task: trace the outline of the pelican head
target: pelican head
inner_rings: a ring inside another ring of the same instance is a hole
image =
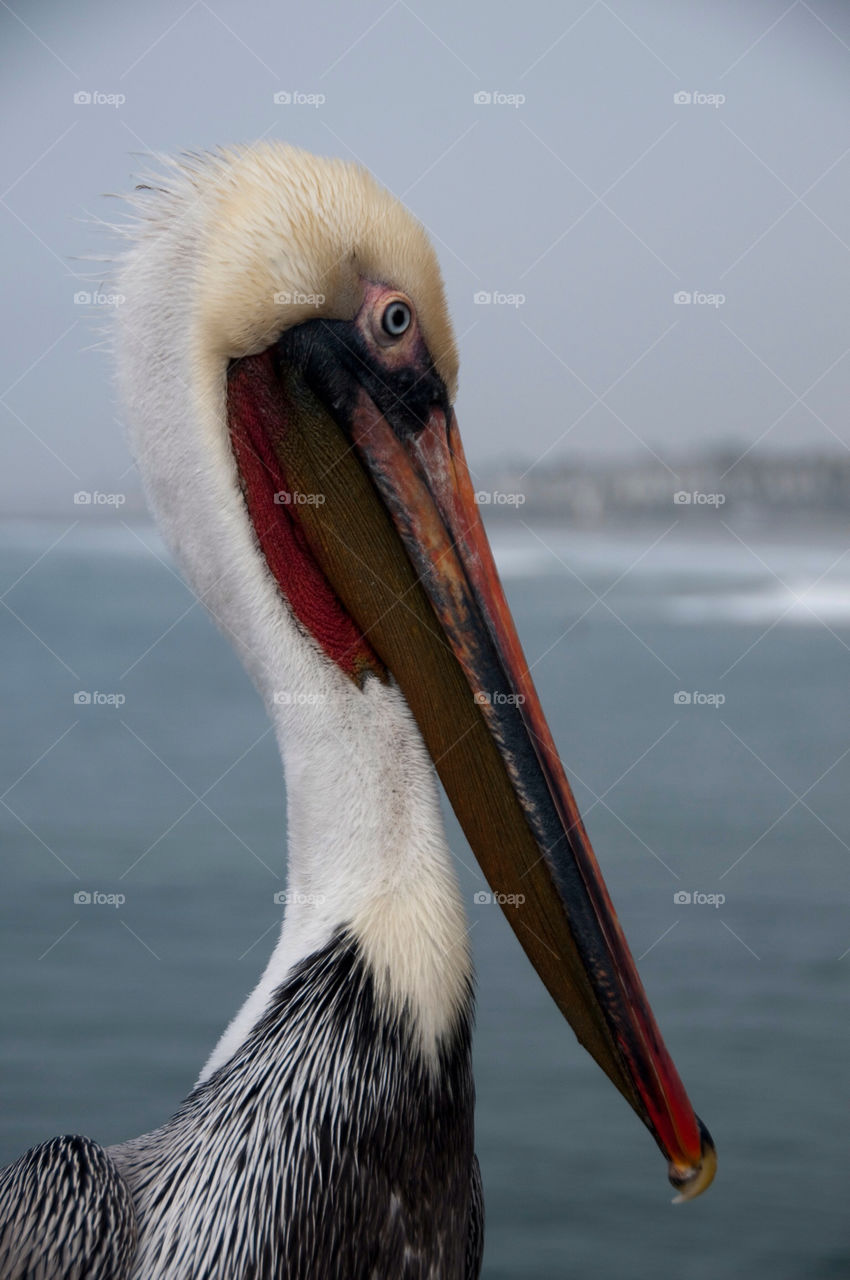
[[[505,913],[532,964],[577,1036],[653,1135],[682,1199],[700,1194],[715,1174],[715,1148],[693,1110],[660,1035],[573,798],[518,640],[478,512],[454,412],[459,362],[438,265],[425,231],[363,168],[276,144],[183,159],[137,192],[138,224],[121,275],[120,377],[138,463],[163,532],[195,591],[234,642],[266,702],[279,734],[289,788],[290,873],[304,890],[321,883],[324,892],[288,908],[281,945],[290,959],[305,954],[342,923],[354,932],[389,997],[415,1012],[426,1055],[446,1036],[468,987],[463,926],[454,896],[425,875],[441,837],[427,752],[488,883],[511,906]],[[237,1025],[207,1071],[225,1059],[240,1031]],[[259,990],[245,1018],[256,1019],[269,993]],[[396,859],[394,841],[416,855]]]

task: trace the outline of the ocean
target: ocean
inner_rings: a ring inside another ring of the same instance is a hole
[[[476,1049],[477,1137],[487,1207],[487,1280],[641,1280],[674,1274],[692,1280],[828,1280],[850,1271],[850,1231],[843,1180],[847,1146],[850,937],[850,732],[850,558],[839,534],[760,535],[681,520],[673,529],[639,527],[603,533],[526,525],[521,510],[492,528],[493,541],[520,635],[606,878],[670,1051],[719,1152],[718,1180],[702,1200],[673,1207],[663,1159],[634,1115],[576,1041],[532,971],[498,907],[473,901],[483,881],[451,815],[446,815],[468,909],[478,976]],[[258,698],[229,647],[180,581],[152,530],[109,511],[67,530],[65,523],[11,521],[0,529],[3,739],[0,748],[2,879],[0,885],[1,1163],[53,1134],[77,1131],[108,1144],[158,1126],[190,1089],[210,1049],[266,963],[281,915],[273,895],[283,885],[285,800],[275,745]]]

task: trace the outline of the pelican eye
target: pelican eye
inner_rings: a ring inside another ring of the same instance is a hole
[[[382,315],[381,326],[385,333],[392,337],[399,337],[406,332],[411,323],[412,316],[410,307],[403,301],[396,299],[389,303]]]

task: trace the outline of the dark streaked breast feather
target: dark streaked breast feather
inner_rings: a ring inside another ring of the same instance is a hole
[[[136,1220],[130,1190],[104,1149],[86,1138],[74,1135],[54,1138],[29,1150],[11,1165],[0,1172],[0,1280],[125,1280],[130,1275],[136,1247]]]
[[[234,1057],[192,1092],[171,1121],[158,1131],[109,1150],[133,1193],[139,1224],[139,1246],[132,1280],[408,1280],[467,1280],[479,1272],[481,1215],[474,1202],[481,1189],[473,1169],[473,1088],[470,1052],[471,999],[432,1070],[423,1059],[407,1018],[384,1005],[355,941],[343,930],[327,945],[297,966]]]
[[[472,1165],[472,1186],[470,1200],[470,1214],[466,1256],[466,1280],[477,1280],[480,1275],[483,1261],[485,1212],[482,1182],[478,1157],[473,1154]]]

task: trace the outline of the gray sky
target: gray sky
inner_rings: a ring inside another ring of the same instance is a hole
[[[90,267],[73,256],[108,251],[107,239],[81,220],[115,215],[102,193],[129,189],[138,153],[276,137],[328,154],[358,157],[407,203],[432,231],[441,258],[462,352],[459,416],[472,466],[504,456],[549,462],[654,451],[667,461],[715,441],[775,448],[850,449],[850,339],[848,335],[850,7],[836,3],[722,2],[696,6],[638,0],[525,3],[265,3],[249,0],[62,5],[14,0],[2,12],[2,115],[7,133],[0,229],[6,271],[0,361],[5,456],[0,491],[4,508],[66,508],[75,489],[121,490],[131,484],[108,355],[91,348],[109,311],[74,304]],[[273,103],[280,91],[325,96],[322,106]],[[523,304],[475,304],[476,291],[525,296]],[[73,102],[79,93],[125,96],[122,105]],[[675,292],[726,296],[723,301],[674,304]],[[714,102],[675,103],[676,92],[716,96]],[[474,94],[513,95],[514,101],[475,103]]]

